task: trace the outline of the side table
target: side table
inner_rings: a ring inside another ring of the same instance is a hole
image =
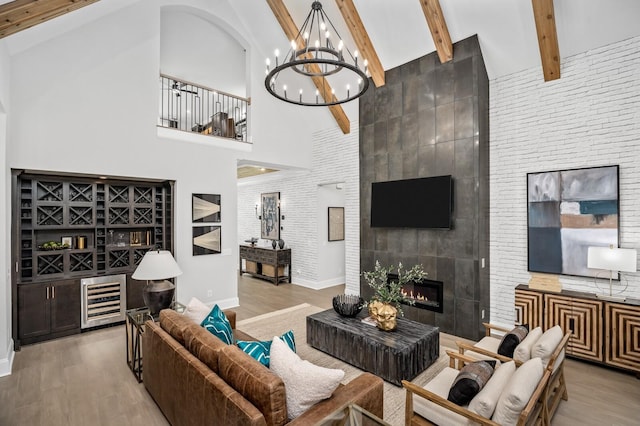
[[[315,425],[316,426],[372,426],[374,425],[389,426],[391,425],[368,411],[353,403],[350,403],[330,414]]]
[[[127,347],[126,352],[127,360],[127,364],[139,383],[142,382],[142,337],[144,333],[144,323],[148,320],[156,321],[158,316],[153,317],[147,307],[126,310],[126,343]],[[184,312],[185,306],[178,302],[173,302],[170,308],[178,312]]]

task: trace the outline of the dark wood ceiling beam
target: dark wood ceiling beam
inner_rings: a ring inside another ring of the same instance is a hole
[[[426,19],[441,63],[447,62],[453,59],[453,47],[449,32],[440,5],[439,0],[420,0],[421,5]]]
[[[560,78],[560,55],[556,27],[553,0],[532,0],[533,10],[543,71],[545,81],[555,80]]]
[[[100,0],[17,0],[0,6],[0,39],[57,17],[99,1]]]
[[[288,40],[294,40],[298,34],[299,30],[288,11],[282,0],[266,0],[276,18],[284,32]],[[340,105],[332,105],[328,107],[331,113],[344,134],[350,133],[350,122],[344,111]],[[332,89],[328,81],[323,77],[311,77],[321,96],[326,100],[332,98]],[[309,64],[308,66],[315,74],[321,71],[317,64]]]
[[[368,70],[375,85],[378,87],[385,85],[385,73],[379,58],[363,24],[359,14],[352,0],[336,0],[337,4],[357,47],[361,53],[360,57],[368,61]]]

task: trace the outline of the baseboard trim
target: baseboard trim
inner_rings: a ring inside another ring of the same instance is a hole
[[[10,344],[5,358],[0,359],[0,377],[11,375],[12,371],[12,366],[15,354],[13,340],[10,340]]]
[[[203,302],[206,304],[213,307],[214,304],[216,304],[222,309],[227,309],[235,307],[237,307],[240,305],[238,296],[234,298],[232,298],[220,300],[210,300]]]
[[[340,276],[342,277],[338,277],[326,280],[320,281],[315,281],[307,280],[300,278],[294,278],[292,284],[316,290],[324,289],[345,283],[345,276]]]

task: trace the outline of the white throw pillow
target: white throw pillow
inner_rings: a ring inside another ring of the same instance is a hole
[[[278,337],[273,337],[270,352],[270,370],[280,377],[285,386],[288,419],[294,419],[311,407],[322,400],[330,397],[338,386],[344,377],[344,371],[337,369],[331,369],[320,367],[302,359],[295,353]]]
[[[525,407],[539,383],[544,373],[544,368],[541,359],[536,357],[531,359],[520,366],[512,375],[500,396],[493,415],[492,420],[503,426],[516,425],[519,415]]]
[[[190,319],[197,324],[201,324],[203,320],[207,317],[211,310],[211,308],[193,296],[184,310],[183,315]]]
[[[511,377],[516,370],[515,362],[511,361],[502,364],[496,369],[488,382],[476,396],[469,403],[468,409],[482,416],[489,419],[493,414],[501,393]]]
[[[544,332],[533,347],[531,355],[533,357],[541,357],[544,366],[548,365],[549,359],[563,338],[563,332],[560,326],[558,324]]]
[[[524,340],[518,345],[514,351],[514,359],[523,363],[530,359],[533,356],[531,352],[533,347],[536,343],[543,333],[541,327],[536,327],[528,333]]]

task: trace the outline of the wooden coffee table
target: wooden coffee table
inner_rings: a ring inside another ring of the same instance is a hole
[[[391,332],[381,331],[377,327],[361,322],[367,316],[363,311],[355,318],[341,317],[332,309],[307,316],[307,343],[313,347],[365,371],[370,372],[393,384],[400,386],[402,380],[412,380],[439,358],[439,328],[398,317],[396,330]]]

